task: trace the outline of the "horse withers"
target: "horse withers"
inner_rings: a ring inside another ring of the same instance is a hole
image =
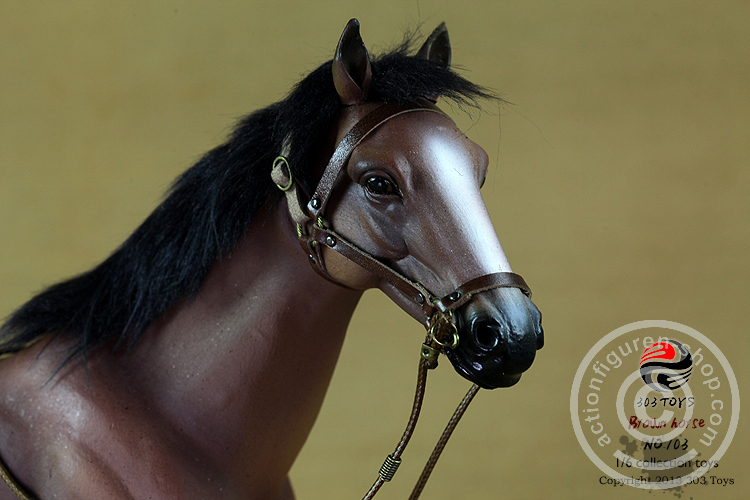
[[[543,341],[540,315],[522,278],[511,271],[479,192],[489,167],[486,152],[466,137],[434,103],[441,96],[467,105],[492,95],[451,71],[448,33],[441,24],[413,56],[406,45],[371,60],[353,19],[342,33],[334,58],[306,76],[285,99],[244,118],[228,140],[207,154],[178,179],[162,203],[110,257],[90,271],[49,288],[15,311],[0,331],[0,451],[6,482],[18,490],[0,489],[0,499],[36,496],[40,498],[294,498],[287,474],[314,423],[333,372],[349,321],[364,289],[378,287],[428,329],[423,363],[444,352],[460,374],[483,388],[513,386],[532,362]]]

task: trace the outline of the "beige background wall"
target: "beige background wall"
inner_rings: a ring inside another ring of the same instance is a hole
[[[599,473],[576,444],[568,410],[571,382],[584,353],[602,336],[620,326],[641,319],[667,319],[689,325],[711,338],[729,358],[746,397],[750,346],[748,327],[750,144],[750,8],[743,2],[580,2],[420,1],[72,2],[4,1],[0,3],[0,315],[4,316],[44,286],[93,266],[117,246],[156,204],[170,180],[223,138],[238,116],[280,99],[300,76],[329,58],[348,18],[360,18],[363,38],[372,52],[399,41],[404,30],[423,24],[425,33],[446,20],[453,43],[453,59],[466,77],[497,90],[515,105],[490,109],[476,121],[453,113],[491,156],[492,172],[484,193],[511,263],[533,287],[535,300],[543,312],[547,344],[529,373],[512,389],[481,393],[453,438],[427,489],[424,498],[669,498],[674,492],[613,491],[598,484]],[[384,456],[391,451],[404,426],[412,394],[421,328],[378,293],[367,293],[355,317],[329,395],[317,425],[292,472],[299,499],[359,498],[369,486]],[[404,498],[441,429],[467,386],[445,363],[431,379],[422,421],[398,477],[381,492],[384,498]],[[733,487],[688,490],[691,498],[742,498],[748,493],[748,420],[744,411],[734,443],[722,460],[722,474],[736,479]],[[383,340],[380,349],[363,348],[373,336]]]

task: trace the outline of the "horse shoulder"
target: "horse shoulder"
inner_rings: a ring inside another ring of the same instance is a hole
[[[187,459],[184,447],[174,430],[149,411],[148,405],[98,370],[93,364],[88,375],[82,365],[65,368],[52,379],[58,361],[35,346],[0,362],[0,457],[19,482],[41,498],[86,498],[115,499],[140,498],[197,498],[196,493],[204,489],[190,478],[194,462],[201,462],[200,457]],[[4,500],[10,490],[0,489],[0,500]]]

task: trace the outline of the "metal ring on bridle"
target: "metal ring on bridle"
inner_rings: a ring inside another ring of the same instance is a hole
[[[452,341],[449,343],[444,343],[440,341],[437,337],[433,336],[435,343],[444,348],[453,349],[458,345],[459,341],[459,337],[456,326],[452,324]]]
[[[289,180],[288,185],[284,186],[277,184],[277,187],[283,192],[285,192],[292,188],[293,182],[293,176],[289,165],[287,159],[283,156],[279,156],[274,159],[273,164],[274,169],[278,167],[282,162],[286,168],[286,173],[288,174]]]
[[[445,320],[441,322],[438,318],[431,322],[429,333],[430,337],[442,348],[453,349],[459,344],[459,337],[457,328],[453,320],[453,312],[449,310],[448,314],[438,313],[432,318],[435,318],[440,315]],[[448,323],[450,326],[450,333],[453,339],[449,342],[443,342],[437,337],[435,329],[442,323]]]

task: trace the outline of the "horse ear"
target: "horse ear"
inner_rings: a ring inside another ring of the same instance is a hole
[[[416,56],[418,56],[436,63],[448,69],[451,61],[451,48],[447,29],[445,23],[441,23],[431,34],[422,46]]]
[[[366,100],[370,85],[372,72],[369,55],[360,35],[359,28],[359,23],[357,19],[351,19],[345,28],[339,41],[333,61],[332,72],[334,84],[343,105],[361,104]]]

